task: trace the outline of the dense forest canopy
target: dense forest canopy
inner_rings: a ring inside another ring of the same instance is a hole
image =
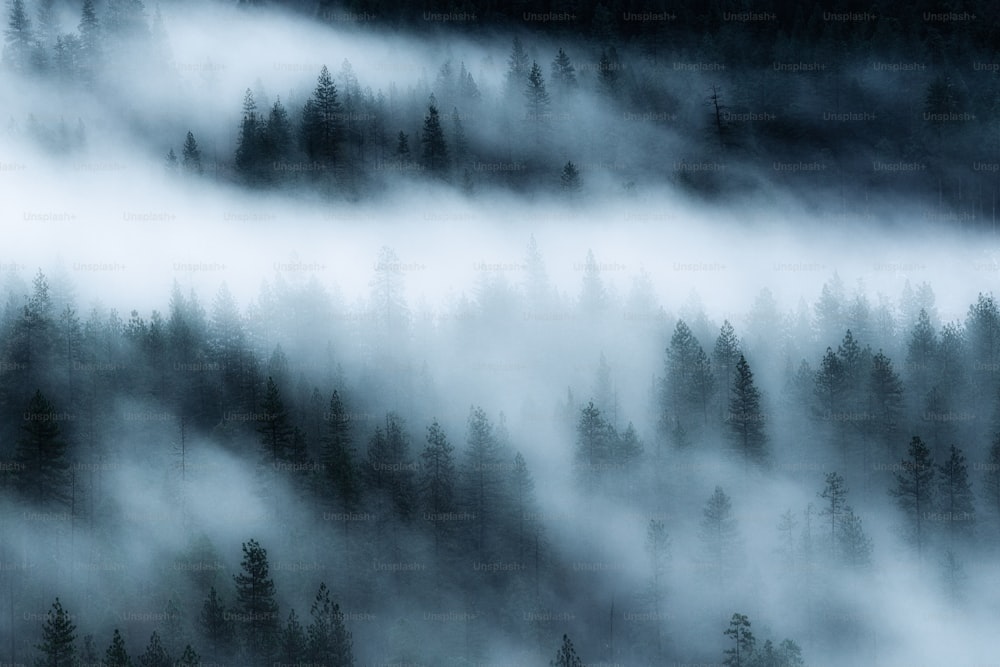
[[[729,3],[598,3],[184,2],[125,0],[10,0],[4,4],[0,137],[0,662],[4,665],[609,665],[722,664],[732,666],[990,664],[999,602],[993,581],[1000,542],[1000,308],[996,301],[995,173],[1000,169],[995,7],[989,4]]]

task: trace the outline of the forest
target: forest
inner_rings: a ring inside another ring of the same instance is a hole
[[[702,10],[672,2],[395,3],[7,0],[0,77],[5,124],[0,137],[0,665],[60,667],[659,665],[771,666],[992,664],[999,599],[994,584],[1000,537],[1000,346],[995,209],[1000,153],[995,7],[984,2],[922,3],[711,3]]]

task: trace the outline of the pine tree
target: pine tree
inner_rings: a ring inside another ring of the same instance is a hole
[[[581,409],[576,429],[577,433],[577,442],[576,459],[582,481],[586,484],[588,489],[593,489],[597,480],[602,476],[598,473],[611,458],[616,435],[613,428],[605,419],[591,400],[588,405]]]
[[[938,513],[944,525],[949,548],[953,549],[961,545],[956,543],[971,538],[975,524],[975,516],[973,495],[968,478],[968,471],[965,457],[955,445],[949,447],[949,455],[945,462],[937,466],[938,483],[937,487]]]
[[[293,132],[288,113],[278,96],[273,104],[270,110],[263,134],[262,143],[262,153],[266,168],[276,172],[284,167],[284,162],[289,159],[292,150]]]
[[[742,667],[750,665],[755,647],[755,639],[750,629],[751,623],[746,615],[734,613],[731,620],[729,628],[724,631],[724,635],[732,638],[734,643],[733,648],[726,649],[723,653],[727,656],[723,663],[729,667]]]
[[[503,486],[503,477],[499,474],[502,459],[500,447],[492,424],[481,407],[471,407],[468,420],[465,459],[463,470],[463,496],[469,504],[469,508],[475,515],[475,550],[480,559],[484,561],[488,559],[487,534],[494,534]]]
[[[279,463],[287,461],[291,453],[293,432],[289,420],[279,389],[273,378],[269,376],[266,384],[265,393],[261,407],[262,418],[258,421],[257,431],[261,437],[262,452],[266,463],[276,469]]]
[[[273,581],[269,576],[269,568],[266,550],[262,548],[256,540],[252,539],[243,544],[242,572],[232,577],[236,586],[237,612],[236,617],[242,624],[241,635],[251,664],[262,667],[270,663],[271,653],[275,646],[278,633],[278,607],[275,597],[275,589]]]
[[[736,521],[732,514],[732,503],[730,498],[721,487],[717,486],[703,509],[700,536],[705,549],[709,564],[720,581],[735,562],[735,550],[738,540]]]
[[[761,395],[754,383],[753,375],[744,356],[740,354],[736,366],[735,376],[732,386],[727,421],[730,427],[731,436],[743,453],[744,463],[747,467],[751,460],[757,463],[763,462],[766,454],[767,435],[764,428],[765,416],[761,407]]]
[[[192,132],[188,131],[182,151],[182,163],[186,172],[200,175],[204,172],[201,160],[201,153]]]
[[[200,635],[211,648],[210,658],[217,662],[222,660],[232,651],[234,640],[234,627],[224,603],[213,585],[203,605],[200,617]]]
[[[427,116],[424,121],[422,134],[420,138],[422,146],[422,159],[424,167],[432,174],[439,176],[446,174],[448,167],[448,149],[440,122],[438,109],[433,95],[431,95]]]
[[[451,144],[454,149],[454,166],[461,169],[465,164],[469,149],[468,142],[460,115],[456,106],[454,107],[451,115],[452,131],[452,139]]]
[[[872,359],[871,371],[868,380],[868,402],[873,412],[873,429],[876,436],[888,453],[894,454],[894,444],[897,439],[899,424],[902,417],[903,385],[893,366],[891,359],[880,350]]]
[[[352,634],[346,630],[343,621],[343,616],[338,605],[331,602],[328,589],[325,583],[321,583],[311,608],[312,621],[307,630],[307,650],[308,660],[315,664],[325,664],[334,667],[353,667],[354,663]]]
[[[668,347],[665,380],[666,391],[665,412],[671,412],[680,422],[682,416],[687,418],[686,423],[691,424],[691,412],[700,413],[704,424],[708,424],[708,406],[715,384],[710,362],[703,349],[684,320],[679,319]]]
[[[308,648],[305,633],[293,608],[289,614],[285,627],[281,633],[279,651],[279,663],[290,664],[301,664],[306,658]]]
[[[553,81],[555,89],[560,93],[564,95],[577,87],[577,82],[575,70],[569,57],[564,50],[560,47],[556,56],[552,63],[550,79]]]
[[[18,443],[16,458],[19,467],[16,482],[17,489],[29,501],[47,505],[68,505],[70,499],[68,492],[70,478],[69,473],[68,446],[61,434],[59,413],[40,391],[36,391],[23,414],[26,423],[21,427],[23,434]]]
[[[242,118],[240,126],[235,157],[235,168],[247,184],[253,185],[259,183],[261,179],[261,164],[263,156],[262,143],[264,126],[262,120],[257,112],[257,108],[252,91],[248,88],[245,92],[243,104]]]
[[[181,656],[174,665],[174,667],[200,667],[200,657],[190,645],[186,645],[184,650]]]
[[[564,634],[562,638],[562,646],[558,651],[555,658],[550,663],[550,667],[583,667],[584,663],[578,656],[575,651],[573,644],[568,635]]]
[[[76,626],[71,622],[69,614],[65,611],[57,597],[48,613],[42,628],[42,642],[34,647],[44,655],[35,661],[35,667],[75,667],[76,663],[75,645],[76,633]]]
[[[31,25],[31,21],[27,14],[23,0],[12,0],[10,4],[10,11],[7,28],[5,32],[5,42],[3,52],[3,62],[14,71],[20,74],[27,74],[32,68],[32,61],[35,49],[35,39]]]
[[[177,173],[179,166],[179,161],[172,147],[170,148],[165,159],[165,168],[168,173],[173,174]]]
[[[124,641],[118,628],[114,628],[112,640],[105,654],[104,667],[132,667],[132,663],[125,646]]]
[[[93,0],[84,0],[81,13],[81,19],[78,26],[80,38],[80,56],[83,78],[87,81],[93,82],[99,69],[101,57],[101,32],[94,5]]]
[[[716,394],[719,398],[719,412],[720,416],[724,415],[727,407],[726,401],[731,395],[733,376],[741,353],[739,341],[735,335],[735,331],[727,318],[724,322],[716,339],[712,355],[713,368],[717,379],[717,385]]]
[[[907,522],[907,536],[916,547],[918,556],[922,556],[927,540],[926,514],[933,508],[933,491],[934,465],[927,447],[918,436],[913,436],[908,451],[909,459],[903,459],[900,464],[902,472],[895,473],[896,487],[890,490],[890,494],[896,498],[898,505],[905,515]]]
[[[397,144],[395,154],[404,166],[409,163],[411,152],[409,146],[409,139],[407,134],[402,131],[400,131],[397,136]]]
[[[516,35],[512,42],[512,50],[507,62],[508,64],[508,69],[505,77],[507,97],[509,98],[514,92],[523,89],[523,86],[527,79],[529,72],[529,60],[522,43]]]
[[[434,538],[435,556],[439,554],[441,542],[451,532],[448,528],[452,523],[446,515],[454,510],[455,487],[455,472],[452,453],[453,449],[436,419],[428,428],[427,445],[421,455],[422,465],[419,487],[425,509],[425,517],[430,517]]]
[[[316,88],[313,94],[303,107],[300,131],[300,142],[309,159],[317,162],[327,168],[336,166],[340,152],[340,144],[343,138],[343,110],[337,96],[337,89],[325,64],[319,75]]]
[[[173,663],[161,641],[158,633],[154,631],[151,636],[145,652],[139,657],[138,661],[139,667],[172,667]]]
[[[331,491],[335,494],[341,511],[348,512],[355,506],[360,492],[358,474],[355,465],[355,450],[352,443],[351,424],[345,405],[338,392],[335,389],[331,396],[328,411],[326,416],[328,427],[322,453],[322,460],[327,479],[331,486]]]
[[[526,119],[538,123],[548,119],[550,99],[546,89],[540,66],[533,60],[524,94],[526,101]],[[541,135],[541,125],[536,125],[535,135],[537,140]]]
[[[560,175],[560,183],[563,190],[568,193],[573,194],[579,192],[582,188],[582,184],[579,172],[577,168],[572,161],[568,161],[564,166]]]

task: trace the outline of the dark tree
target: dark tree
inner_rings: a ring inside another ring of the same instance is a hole
[[[323,446],[322,459],[327,480],[331,487],[330,490],[336,497],[340,510],[344,512],[350,511],[355,505],[360,492],[358,474],[356,467],[350,418],[343,401],[336,389],[331,396],[326,417],[328,427]]]
[[[48,613],[42,628],[42,642],[34,647],[44,655],[35,661],[35,667],[75,667],[76,663],[75,643],[76,635],[76,626],[71,622],[69,614],[65,611],[57,597]]]
[[[988,453],[986,462],[981,466],[984,471],[983,478],[983,500],[993,516],[993,520],[1000,534],[1000,432],[995,434]]]
[[[280,663],[291,664],[299,664],[307,658],[307,644],[306,635],[293,608],[289,614],[285,627],[282,632],[279,641],[279,657]]]
[[[224,603],[213,586],[210,590],[209,594],[202,607],[200,618],[200,635],[211,648],[210,658],[215,661],[220,661],[232,651],[234,643],[234,626]]]
[[[564,94],[576,88],[577,84],[575,69],[569,57],[563,49],[559,48],[558,52],[552,64],[550,77],[557,92]]]
[[[686,323],[679,319],[667,350],[665,382],[666,390],[666,407],[668,412],[672,412],[675,418],[687,424],[692,423],[691,413],[700,414],[702,423],[708,425],[708,407],[715,385],[714,376],[709,359]]]
[[[252,539],[242,545],[243,557],[241,564],[242,571],[232,577],[236,586],[237,613],[234,618],[241,624],[240,633],[247,651],[247,657],[254,665],[263,666],[269,664],[271,654],[275,646],[278,633],[278,607],[275,597],[275,589],[273,581],[270,577],[266,550],[262,548],[257,541]]]
[[[582,189],[582,184],[580,175],[578,170],[571,160],[564,165],[560,175],[560,183],[563,190],[571,194],[578,192]]]
[[[728,657],[722,663],[728,667],[743,667],[751,664],[755,646],[755,639],[750,629],[751,623],[745,614],[733,613],[729,628],[722,634],[733,639],[733,647],[725,650],[724,654]]]
[[[719,398],[718,402],[720,418],[724,415],[728,406],[726,402],[731,395],[732,382],[737,363],[741,355],[740,344],[734,329],[728,320],[725,320],[716,339],[712,355],[713,368],[717,381],[716,394]]]
[[[188,131],[186,137],[182,150],[182,163],[186,172],[200,175],[204,172],[201,160],[201,153],[197,143],[192,132]]]
[[[437,176],[442,176],[446,174],[449,165],[448,156],[448,149],[443,130],[441,126],[438,109],[433,94],[431,97],[428,112],[424,120],[423,129],[420,139],[422,146],[422,161],[425,168],[431,173]]]
[[[64,418],[40,392],[36,391],[23,414],[22,436],[18,442],[16,461],[18,465],[16,487],[23,496],[30,501],[46,505],[67,505],[70,500],[69,490],[70,478],[67,443],[63,439],[59,423]]]
[[[138,661],[139,667],[172,667],[173,663],[161,641],[159,634],[155,630],[151,636],[145,652],[139,657]]]
[[[343,617],[338,604],[331,603],[328,590],[325,583],[321,583],[311,608],[312,621],[307,630],[307,649],[308,659],[315,664],[325,664],[334,667],[353,667],[354,663],[352,635],[346,629],[343,623]]]
[[[453,459],[453,448],[436,420],[428,427],[427,445],[421,454],[422,464],[419,486],[426,517],[431,521],[434,538],[435,555],[439,554],[441,543],[450,532],[448,528],[452,523],[447,515],[455,510],[455,471]]]
[[[105,654],[104,667],[132,667],[132,663],[127,651],[122,637],[118,628],[114,628],[112,640]]]
[[[235,166],[237,171],[247,184],[253,185],[259,183],[262,177],[261,169],[263,156],[263,140],[264,123],[257,111],[257,107],[252,91],[248,88],[245,93],[243,104],[242,118],[240,126],[235,157]]]
[[[721,487],[717,486],[705,506],[702,513],[700,536],[705,549],[709,564],[721,582],[722,575],[726,575],[735,562],[736,556],[735,550],[738,543],[738,535],[736,521],[732,513],[732,503],[730,498]]]
[[[573,644],[568,635],[564,634],[562,638],[562,645],[558,651],[555,658],[550,661],[550,667],[583,667],[583,662],[578,656],[575,651]]]
[[[937,466],[938,483],[937,485],[938,517],[942,522],[950,550],[958,547],[960,541],[971,539],[975,524],[974,498],[968,478],[968,470],[965,457],[955,445],[950,445],[948,459]]]
[[[513,39],[511,53],[507,60],[508,66],[505,80],[508,99],[515,92],[522,89],[529,73],[529,58],[519,38],[515,36]]]
[[[303,107],[300,131],[300,144],[310,160],[317,162],[327,168],[336,166],[340,151],[340,146],[343,136],[343,115],[342,106],[338,99],[336,87],[325,64],[319,75],[316,88],[313,94]]]
[[[743,453],[744,462],[747,467],[751,460],[757,463],[762,462],[766,456],[767,435],[764,426],[766,417],[761,408],[761,395],[754,382],[753,375],[742,353],[736,364],[735,375],[730,393],[729,412],[727,416],[731,437]]]
[[[890,492],[905,515],[907,523],[907,536],[916,547],[918,556],[922,556],[927,540],[926,514],[933,508],[933,490],[934,466],[929,450],[918,436],[913,436],[908,451],[908,458],[901,461],[900,466],[902,471],[894,474],[896,485]]]
[[[276,467],[281,462],[288,460],[291,452],[293,431],[289,423],[289,418],[278,387],[273,378],[268,376],[265,393],[261,407],[261,416],[258,422],[257,431],[261,437],[260,441],[267,464]]]
[[[526,100],[526,118],[537,123],[547,119],[550,101],[546,88],[540,66],[533,61],[524,93]],[[535,138],[540,137],[540,125],[536,125]]]

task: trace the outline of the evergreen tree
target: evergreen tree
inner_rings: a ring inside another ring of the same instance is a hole
[[[402,131],[400,131],[397,136],[397,144],[395,154],[404,166],[409,163],[411,152],[409,146],[409,139],[407,134]]]
[[[735,331],[727,318],[724,322],[716,339],[712,355],[713,369],[716,375],[717,383],[716,394],[719,398],[719,411],[720,417],[724,415],[727,407],[726,401],[731,395],[733,376],[736,370],[736,366],[741,354],[739,341],[735,335]]]
[[[524,93],[526,100],[526,119],[539,123],[548,119],[549,106],[550,102],[540,67],[537,62],[533,62],[530,71]],[[536,125],[535,139],[540,138],[541,134],[540,125]]]
[[[454,107],[451,115],[452,131],[452,139],[451,144],[454,148],[454,165],[456,169],[464,166],[467,158],[469,149],[468,142],[459,112],[456,106]]]
[[[582,184],[579,172],[577,168],[572,161],[568,161],[564,166],[561,172],[560,179],[561,186],[564,191],[571,194],[579,192],[582,188]]]
[[[353,667],[354,663],[352,634],[345,629],[343,617],[338,604],[331,603],[328,590],[325,583],[321,583],[311,608],[312,621],[307,630],[307,651],[308,659],[315,664],[325,664],[334,667]]]
[[[729,628],[722,634],[733,639],[733,647],[725,650],[724,654],[728,657],[722,663],[728,667],[742,667],[750,665],[753,657],[755,646],[755,639],[750,629],[751,623],[746,615],[734,613],[730,622]]]
[[[564,50],[560,47],[556,56],[552,63],[550,79],[553,81],[555,89],[560,93],[564,95],[568,92],[574,90],[577,86],[577,82],[575,70],[569,57]]]
[[[279,389],[273,378],[269,376],[267,382],[261,409],[262,416],[258,421],[257,431],[261,437],[262,452],[267,463],[276,469],[278,464],[289,459],[292,448],[292,437],[293,433],[285,407]]]
[[[343,133],[343,110],[337,95],[337,89],[327,68],[324,64],[319,75],[316,88],[313,94],[303,107],[300,131],[300,143],[310,160],[317,162],[327,168],[337,165]]]
[[[139,667],[172,667],[173,663],[161,641],[158,633],[154,631],[151,636],[145,652],[140,656],[138,661]]]
[[[65,611],[57,597],[48,613],[42,628],[42,642],[34,647],[44,655],[35,661],[35,667],[75,667],[76,663],[75,643],[76,635],[76,626],[71,621],[69,614]]]
[[[112,640],[105,654],[104,667],[132,667],[132,663],[127,651],[122,637],[118,628],[114,628]]]
[[[188,131],[186,137],[182,150],[182,163],[186,172],[200,175],[204,172],[201,160],[201,153],[192,132]]]
[[[873,413],[873,430],[876,438],[890,454],[894,454],[894,448],[902,415],[903,385],[893,366],[892,361],[880,350],[873,358],[868,383],[868,401]]]
[[[172,147],[170,148],[165,159],[165,168],[168,173],[172,174],[177,173],[179,166],[179,161]]]
[[[975,524],[975,516],[973,495],[968,478],[968,471],[965,457],[955,445],[950,445],[949,455],[945,462],[937,466],[938,482],[937,486],[938,514],[944,526],[949,548],[953,549],[959,546],[959,540],[968,540],[972,535]]]
[[[710,362],[703,349],[684,320],[678,320],[668,348],[665,379],[667,402],[667,409],[679,420],[685,416],[690,423],[691,412],[701,415],[703,424],[708,424],[708,406],[715,384]]]
[[[908,451],[909,459],[903,459],[900,464],[902,472],[895,473],[896,486],[890,492],[905,515],[907,523],[907,536],[916,547],[918,556],[922,556],[927,540],[926,514],[933,508],[933,490],[934,466],[929,450],[918,436],[913,436]]]
[[[21,427],[23,434],[18,443],[16,458],[18,466],[16,485],[19,492],[29,501],[47,505],[68,505],[70,500],[69,494],[70,476],[69,471],[68,446],[63,438],[59,424],[61,416],[40,391],[36,391],[23,414],[26,423]]]
[[[211,648],[210,658],[217,662],[222,660],[229,654],[233,647],[234,637],[234,627],[223,601],[217,592],[213,585],[203,605],[200,617],[200,635]]]
[[[555,658],[550,663],[550,667],[583,667],[584,663],[578,656],[575,651],[573,644],[568,635],[564,634],[562,638],[562,645],[558,651]]]
[[[323,446],[322,459],[327,479],[331,487],[331,491],[336,497],[341,511],[348,512],[354,507],[360,493],[358,474],[355,465],[355,451],[352,443],[351,424],[345,405],[338,392],[334,390],[331,397],[326,417],[328,426],[327,433]]]
[[[836,548],[843,530],[843,526],[847,516],[852,511],[847,502],[847,489],[842,476],[834,471],[826,475],[826,485],[824,489],[818,496],[825,501],[822,509],[820,511],[820,516],[828,517],[829,525],[829,545],[832,553]]]
[[[20,74],[26,74],[34,67],[32,62],[36,46],[35,37],[32,30],[31,21],[27,13],[23,0],[11,0],[10,9],[3,52],[3,61],[13,71]]]
[[[186,645],[181,657],[174,663],[174,667],[200,667],[200,657],[190,645]]]
[[[509,98],[515,91],[522,90],[529,74],[529,58],[519,37],[515,36],[512,42],[512,49],[507,61],[508,67],[505,77],[507,97]]]
[[[306,659],[307,647],[306,635],[297,617],[296,613],[293,608],[289,614],[285,627],[281,633],[279,651],[280,663],[289,664],[300,664]]]
[[[448,528],[452,522],[448,520],[447,514],[454,511],[455,483],[455,473],[452,453],[453,449],[436,419],[428,428],[427,445],[421,455],[422,465],[419,486],[425,509],[425,517],[430,517],[434,538],[435,556],[439,553],[441,542],[450,532]]]
[[[591,400],[581,411],[579,420],[577,424],[577,444],[576,459],[581,478],[589,489],[593,489],[597,480],[601,477],[598,473],[611,458],[616,435],[612,426],[605,420],[600,411]]]
[[[264,125],[262,119],[257,112],[257,108],[252,91],[248,88],[245,92],[243,104],[242,118],[240,126],[235,157],[235,166],[237,171],[247,184],[253,185],[259,183],[261,179],[261,164],[263,156],[263,135]]]
[[[439,115],[434,96],[432,95],[423,126],[423,131],[420,139],[422,146],[422,159],[424,167],[431,173],[437,176],[443,176],[448,168],[448,149],[440,122]]]
[[[481,407],[472,407],[468,418],[467,437],[467,445],[463,472],[464,490],[463,495],[475,517],[475,543],[476,552],[482,561],[488,560],[487,534],[493,534],[496,526],[496,517],[499,512],[503,487],[503,477],[499,474],[502,466],[501,448],[492,424]]]
[[[79,38],[79,56],[82,79],[87,82],[94,82],[101,63],[101,31],[93,0],[84,0],[81,13],[81,18],[78,26]]]
[[[278,607],[275,597],[275,589],[273,581],[269,576],[269,568],[266,550],[262,548],[256,540],[252,539],[242,545],[243,557],[241,564],[242,571],[233,577],[236,588],[237,612],[235,616],[242,626],[240,633],[247,657],[251,664],[261,667],[269,664],[271,654],[275,646],[278,633]]]
[[[732,385],[728,419],[731,436],[743,453],[745,467],[752,460],[758,463],[762,462],[766,455],[767,435],[764,428],[765,416],[761,407],[761,394],[754,384],[753,375],[742,353],[736,364],[735,378]]]
[[[288,112],[278,97],[271,107],[262,138],[262,152],[267,168],[276,171],[284,167],[284,163],[289,157],[292,151],[293,131]]]
[[[736,521],[732,514],[732,503],[730,497],[718,485],[703,509],[700,536],[705,549],[709,564],[719,582],[725,576],[735,563],[735,550],[738,540]]]

